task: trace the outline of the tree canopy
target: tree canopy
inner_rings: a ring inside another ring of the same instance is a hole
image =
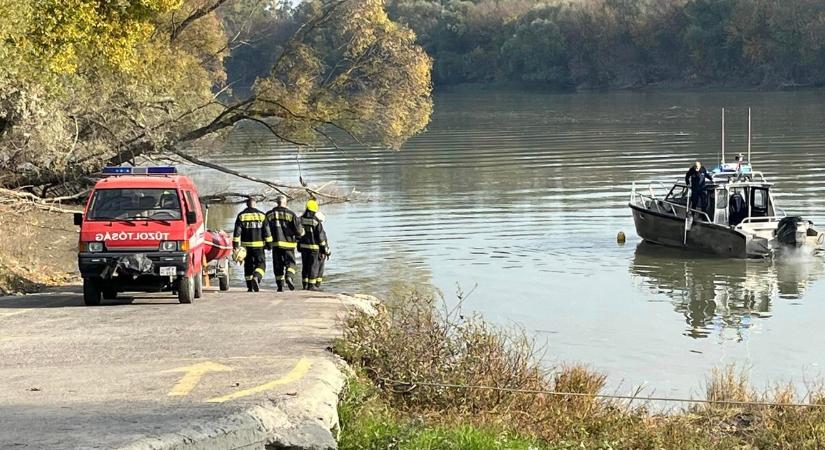
[[[0,17],[0,136],[0,186],[47,186],[83,177],[105,165],[120,163],[142,155],[168,151],[180,152],[179,145],[218,133],[244,120],[256,122],[283,140],[310,146],[329,139],[332,129],[360,141],[396,148],[427,125],[431,112],[430,59],[416,43],[414,33],[388,19],[382,0],[311,0],[296,8],[265,0],[37,0],[0,0],[0,9],[10,12]],[[235,93],[224,62],[234,51],[267,42],[266,68],[257,67],[247,90]],[[266,22],[268,30],[262,34],[249,25]]]
[[[713,84],[774,87],[789,85],[825,85],[825,2],[816,0],[496,0],[389,0],[389,16],[415,30],[420,43],[434,59],[433,77],[436,85],[499,82],[525,83],[556,89],[629,87],[665,83],[672,85],[702,85]]]

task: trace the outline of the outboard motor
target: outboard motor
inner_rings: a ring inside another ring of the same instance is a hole
[[[776,240],[783,245],[793,247],[797,247],[804,244],[804,236],[799,240],[798,231],[799,224],[803,222],[802,218],[798,216],[789,216],[781,219],[775,232]]]

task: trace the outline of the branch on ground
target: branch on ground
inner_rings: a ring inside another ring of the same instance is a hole
[[[76,200],[88,195],[89,191],[85,191],[74,195],[50,198],[42,198],[32,193],[0,188],[0,205],[12,205],[16,207],[32,207],[50,212],[69,213],[74,213],[79,211],[62,208],[60,202]]]

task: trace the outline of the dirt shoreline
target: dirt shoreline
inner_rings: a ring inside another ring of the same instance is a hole
[[[77,229],[70,214],[46,211],[27,205],[2,205],[0,209],[0,235],[4,241],[0,245],[0,295],[10,295],[40,292],[49,287],[80,284],[80,278],[77,266]]]

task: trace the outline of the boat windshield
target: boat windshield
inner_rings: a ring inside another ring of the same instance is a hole
[[[685,186],[676,184],[671,190],[667,196],[665,201],[681,205],[686,205],[689,197],[689,189]]]

